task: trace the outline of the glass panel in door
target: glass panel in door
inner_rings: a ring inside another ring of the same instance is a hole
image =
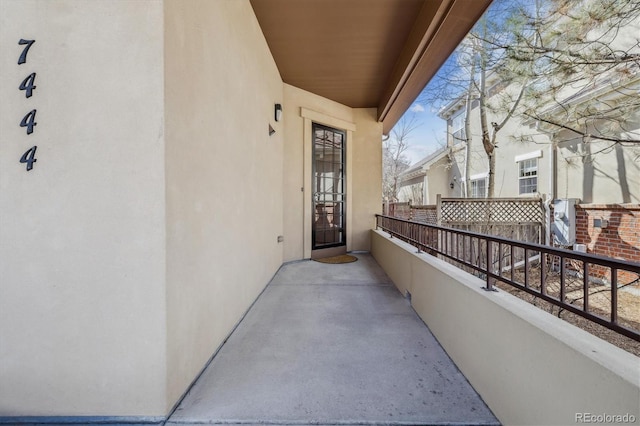
[[[345,162],[345,132],[314,123],[312,128],[313,136],[313,212],[312,237],[313,249],[329,248],[346,244],[345,233]]]

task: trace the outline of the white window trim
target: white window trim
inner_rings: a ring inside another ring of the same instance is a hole
[[[484,181],[484,194],[480,197],[474,197],[475,198],[486,198],[488,194],[488,180],[489,172],[485,172],[477,174],[470,175],[468,193],[470,197],[473,197],[473,188],[473,183],[479,181]]]
[[[465,126],[466,112],[463,108],[458,113],[453,115],[451,118],[451,123],[452,133],[455,133],[456,131],[463,130]],[[459,117],[462,117],[462,121],[460,127],[456,129],[454,126],[454,124]]]
[[[488,178],[489,174],[488,172],[483,172],[485,173],[482,173],[471,175],[469,179],[470,181],[477,180],[485,178],[485,179]]]
[[[454,135],[459,132],[465,132],[466,109],[460,109],[456,114],[452,115],[448,121],[450,121],[450,129],[446,129],[451,132],[450,135],[452,139],[452,143],[455,147],[455,145],[459,145],[464,143],[464,140],[456,139]],[[461,117],[461,124],[458,129],[454,125],[455,121]],[[449,128],[449,123],[448,126]]]
[[[538,150],[532,152],[516,156],[515,158],[515,162],[517,163],[523,161],[536,158],[540,158],[544,155],[542,150]]]
[[[526,158],[519,159],[516,163],[518,168],[518,196],[531,196],[532,194],[536,194],[540,191],[530,192],[520,192],[520,182],[524,179],[531,178],[534,176],[520,176],[519,167],[521,162],[533,159],[539,159],[542,155],[538,156],[530,156]],[[536,161],[536,173],[535,177],[536,179],[536,188],[538,188],[540,174],[539,176],[539,165],[540,167],[539,161]],[[528,154],[519,157],[523,157],[526,155],[530,155],[534,153]]]

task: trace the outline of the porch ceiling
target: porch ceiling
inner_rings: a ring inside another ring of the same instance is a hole
[[[377,107],[379,120],[383,123],[384,133],[388,133],[488,6],[492,0],[250,0],[253,8],[284,82],[354,108]]]

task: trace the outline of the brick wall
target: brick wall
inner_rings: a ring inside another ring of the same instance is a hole
[[[576,243],[586,245],[589,253],[640,263],[640,205],[581,204],[576,206]],[[636,275],[629,272],[619,271],[619,280],[620,284],[635,282],[640,278]],[[605,279],[609,278],[609,271],[596,269],[591,271],[595,276],[599,275]],[[593,222],[598,219],[608,221],[606,227],[596,227]]]
[[[637,262],[640,262],[640,205],[581,204],[576,206],[576,242],[587,246],[588,252],[609,257]],[[608,221],[608,226],[599,228],[594,226],[594,219],[600,219]]]

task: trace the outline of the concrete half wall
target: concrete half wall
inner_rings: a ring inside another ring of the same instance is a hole
[[[417,254],[415,248],[380,231],[372,231],[372,254],[401,291],[411,293],[411,303],[450,356],[502,423],[524,425],[564,425],[578,423],[578,415],[629,415],[640,423],[640,359],[505,292],[487,292],[482,289],[484,282],[443,261],[423,253]]]

